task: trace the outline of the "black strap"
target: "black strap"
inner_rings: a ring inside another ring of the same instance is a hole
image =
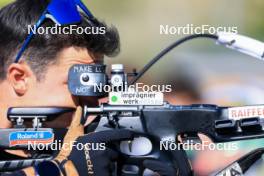
[[[63,175],[63,176],[67,176],[64,166],[68,160],[66,159],[65,159],[61,162],[59,162],[59,161],[55,159],[56,160],[54,160],[56,164],[57,164]]]

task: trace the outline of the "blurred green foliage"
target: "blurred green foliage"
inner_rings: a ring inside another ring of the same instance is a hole
[[[246,28],[246,32],[247,30],[251,35],[261,39],[264,41],[264,5],[264,1],[262,0],[254,0],[252,4],[252,1],[246,1],[246,9],[247,7],[245,18],[246,24],[247,24],[245,28]]]
[[[0,0],[0,5],[1,7],[9,3],[10,2],[12,1],[9,0]]]

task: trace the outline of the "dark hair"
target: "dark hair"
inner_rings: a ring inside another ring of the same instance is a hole
[[[119,53],[120,48],[119,35],[115,27],[109,27],[104,23],[96,19],[90,19],[82,14],[82,22],[78,25],[81,27],[90,27],[94,26],[99,27],[105,27],[106,31],[105,34],[79,34],[75,33],[67,35],[65,34],[43,34],[45,35],[35,34],[23,55],[35,74],[39,80],[41,79],[45,70],[48,65],[56,62],[55,58],[62,49],[72,46],[85,48],[92,53],[105,55],[109,56],[113,56]],[[50,0],[16,0],[16,1],[4,7],[0,11],[0,81],[5,79],[8,66],[14,61],[17,54],[28,34],[28,26],[32,25],[33,27],[47,6]],[[47,19],[42,26],[45,27],[51,27],[55,25],[51,20]]]

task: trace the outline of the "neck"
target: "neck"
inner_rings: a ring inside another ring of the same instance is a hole
[[[10,102],[14,101],[9,97],[12,97],[8,95],[10,95],[10,92],[8,92],[9,88],[8,90],[7,83],[5,81],[0,83],[0,123],[1,121],[0,126],[0,128],[9,128],[11,127],[11,123],[7,118],[7,113],[8,109],[12,103]]]
[[[16,104],[13,104],[14,100],[14,95],[13,97],[11,91],[10,93],[10,89],[8,86],[7,82],[3,81],[4,82],[0,82],[0,123],[0,129],[7,128],[11,128],[12,126],[11,122],[7,119],[7,114],[8,108],[13,106]],[[28,156],[24,151],[20,150],[4,150],[8,153],[19,156],[23,157],[27,157]]]

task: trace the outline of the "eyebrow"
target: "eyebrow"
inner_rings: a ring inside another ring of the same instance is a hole
[[[93,60],[95,64],[104,64],[104,59],[95,59],[97,60]]]

